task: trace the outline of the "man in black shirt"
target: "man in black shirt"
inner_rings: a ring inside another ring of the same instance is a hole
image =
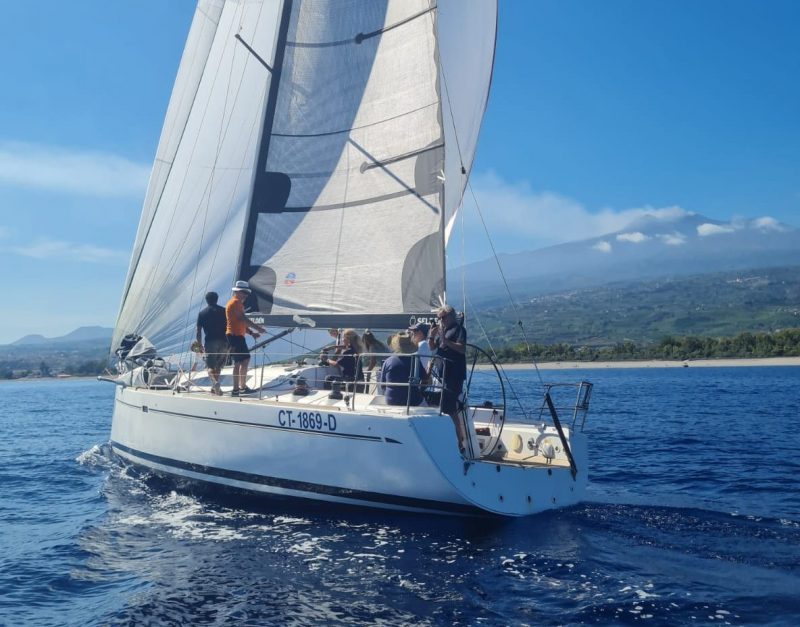
[[[467,335],[463,325],[458,322],[454,309],[447,305],[437,311],[438,324],[431,328],[428,340],[429,348],[434,351],[435,358],[431,360],[431,366],[436,368],[443,385],[441,400],[442,411],[450,415],[454,423],[459,443],[459,447],[463,450],[466,445],[466,435],[464,426],[458,415],[460,402],[459,397],[461,393],[466,375],[466,349]]]
[[[209,292],[204,296],[208,306],[201,310],[198,315],[196,327],[196,341],[199,346],[199,350],[204,353],[209,376],[212,382],[212,394],[221,395],[220,378],[221,370],[227,360],[228,346],[226,335],[226,309],[218,305],[218,294],[214,292]],[[205,343],[201,343],[201,332],[205,333]]]

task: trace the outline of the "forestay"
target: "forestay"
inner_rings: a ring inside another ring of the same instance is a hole
[[[131,331],[150,338],[163,355],[185,350],[205,291],[216,290],[224,300],[234,279],[247,279],[254,288],[250,309],[272,315],[365,315],[425,312],[443,301],[445,284],[444,248],[471,166],[491,75],[496,23],[495,0],[263,0],[199,1],[171,99],[141,219],[114,340]]]

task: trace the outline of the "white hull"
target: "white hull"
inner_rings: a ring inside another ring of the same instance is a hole
[[[399,510],[465,515],[486,513],[517,517],[573,504],[583,499],[586,483],[586,447],[584,434],[566,431],[578,471],[574,479],[562,451],[550,464],[525,453],[514,454],[514,445],[533,437],[556,437],[553,430],[506,422],[502,437],[506,454],[501,461],[477,460],[466,462],[458,452],[452,419],[432,408],[395,408],[375,403],[382,398],[364,394],[365,405],[348,409],[342,401],[329,401],[326,391],[295,399],[286,393],[268,399],[219,397],[200,392],[186,393],[118,386],[116,390],[111,442],[116,453],[129,461],[168,474],[264,494]]]

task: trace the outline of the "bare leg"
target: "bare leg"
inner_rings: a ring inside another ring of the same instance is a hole
[[[249,364],[249,358],[239,363],[238,386],[236,386],[240,389],[244,389],[246,386],[246,380]]]
[[[466,439],[466,433],[462,421],[457,412],[450,415],[455,427],[456,431],[459,448],[466,447],[467,442]]]
[[[219,388],[221,371],[217,369],[208,369],[209,377],[212,383],[212,393],[217,395],[220,391]]]
[[[219,381],[219,371],[212,369],[208,369],[207,371],[210,379],[212,383],[212,386],[218,383]]]

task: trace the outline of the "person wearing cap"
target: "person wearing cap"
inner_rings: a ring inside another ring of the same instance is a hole
[[[437,325],[431,328],[428,340],[429,349],[435,350],[432,367],[437,370],[439,377],[443,382],[441,398],[441,410],[451,416],[456,430],[460,448],[463,450],[466,440],[466,434],[464,426],[458,415],[460,407],[459,399],[466,376],[466,349],[467,335],[452,306],[446,305],[437,310],[436,316],[438,321]]]
[[[196,343],[200,352],[205,353],[205,359],[208,372],[212,385],[210,393],[221,396],[220,379],[221,370],[227,358],[228,346],[226,335],[227,321],[225,308],[218,305],[218,293],[209,291],[205,296],[207,306],[199,312],[196,325]],[[205,343],[201,342],[202,333],[205,337]]]
[[[378,378],[379,389],[384,395],[386,404],[402,406],[408,405],[415,406],[420,404],[423,400],[418,380],[424,376],[419,358],[416,354],[417,346],[407,333],[396,333],[389,338],[389,347],[394,354],[387,358],[382,365]]]
[[[225,308],[226,318],[226,336],[233,361],[233,387],[232,396],[254,392],[246,384],[250,355],[245,336],[249,334],[255,338],[265,331],[263,327],[248,320],[244,311],[244,302],[251,291],[246,281],[237,281],[232,289],[232,297],[227,303]]]

